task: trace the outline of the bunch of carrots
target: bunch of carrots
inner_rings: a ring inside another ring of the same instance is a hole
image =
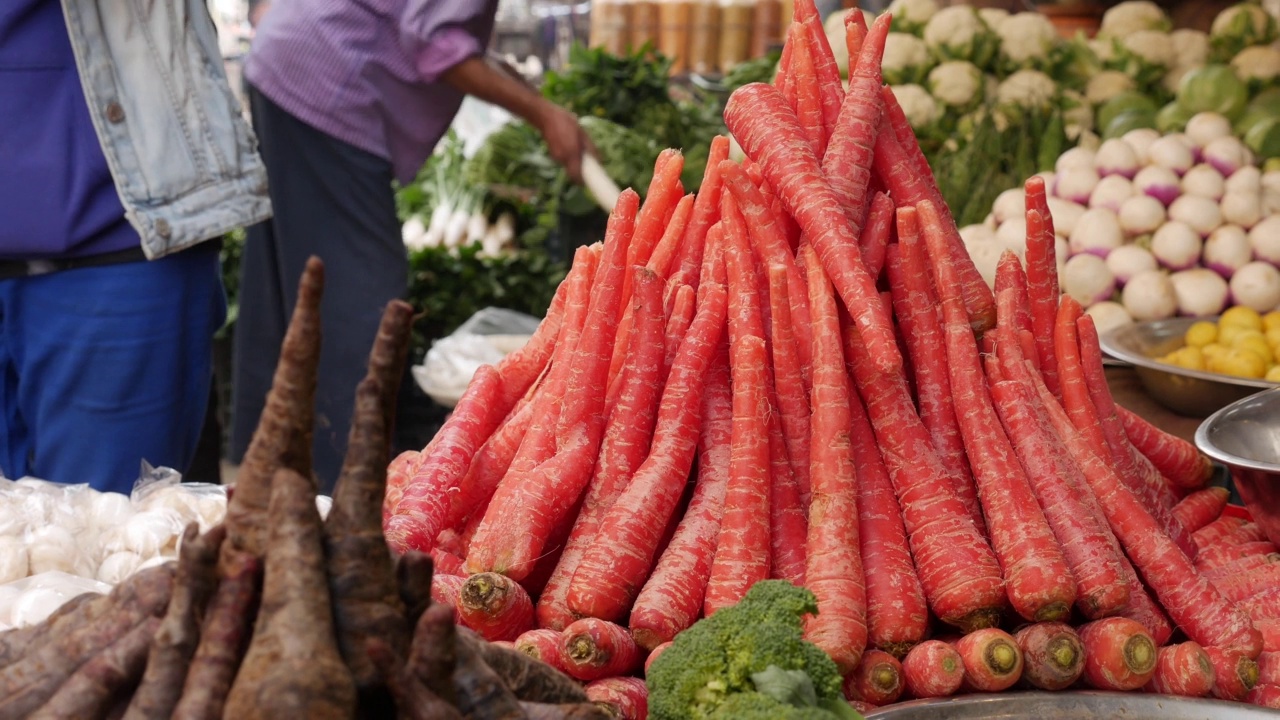
[[[1280,653],[1280,557],[1252,523],[1221,517],[1227,496],[1208,485],[1213,468],[1193,447],[1115,405],[1107,386],[1093,320],[1058,290],[1052,222],[1042,179],[1028,180],[1026,263],[1007,253],[991,290],[973,265],[901,109],[879,74],[889,16],[867,27],[860,12],[846,15],[847,49],[855,61],[845,90],[812,0],[798,0],[775,84],[744,85],[727,102],[725,123],[749,159],[728,161],[728,138],[715,138],[700,193],[683,193],[679,152],[661,153],[644,204],[626,190],[613,210],[603,242],[580,250],[543,323],[524,348],[478,373],[449,420],[428,446],[390,463],[384,530],[394,552],[431,552],[436,564],[435,597],[454,605],[457,619],[491,640],[520,643],[582,681],[636,673],[645,657],[704,615],[737,602],[758,579],[782,578],[811,589],[820,606],[806,633],[847,672],[849,695],[868,703],[1010,687],[1021,680],[1039,687],[1142,688],[1280,703],[1279,655],[1263,655],[1263,681],[1256,680],[1259,653]],[[1217,674],[1218,682],[1189,682],[1196,669]]]

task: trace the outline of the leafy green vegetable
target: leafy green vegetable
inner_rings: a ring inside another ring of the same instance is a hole
[[[756,82],[772,82],[776,66],[782,53],[777,49],[762,57],[753,59],[737,64],[724,76],[722,83],[729,92],[731,92],[744,85]],[[841,19],[841,26],[843,29],[843,23]]]
[[[1116,117],[1124,113],[1133,111],[1148,114],[1154,116],[1159,108],[1155,101],[1143,93],[1135,91],[1127,91],[1113,97],[1099,107],[1096,116],[1096,126],[1105,131]]]
[[[1177,94],[1177,103],[1186,111],[1192,114],[1208,111],[1216,112],[1233,120],[1241,114],[1247,105],[1249,97],[1246,84],[1240,80],[1228,65],[1210,64],[1188,72],[1181,81]]]
[[[1160,133],[1165,134],[1176,132],[1183,132],[1189,120],[1194,114],[1175,101],[1167,104],[1159,110],[1155,117],[1155,127]]]
[[[757,691],[783,703],[796,707],[814,707],[817,703],[816,691],[810,678],[803,670],[784,670],[775,665],[769,665],[765,670],[751,675],[751,679]]]

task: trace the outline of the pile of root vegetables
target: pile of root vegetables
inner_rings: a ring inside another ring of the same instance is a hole
[[[0,718],[127,718],[131,720],[224,718],[609,718],[573,680],[526,655],[494,645],[454,623],[452,609],[431,601],[432,562],[425,553],[409,553],[393,559],[382,534],[380,511],[389,456],[389,418],[406,359],[412,310],[405,302],[389,304],[370,355],[368,374],[358,387],[349,450],[326,520],[320,521],[310,463],[323,267],[315,258],[307,265],[270,394],[222,522],[202,534],[194,522],[184,532],[177,560],[136,573],[106,594],[88,593],[70,600],[42,623],[0,634]]]
[[[436,561],[435,597],[454,605],[459,621],[494,641],[515,641],[581,680],[637,674],[644,658],[700,618],[738,601],[759,579],[782,578],[813,590],[819,607],[805,633],[848,673],[850,697],[873,704],[960,691],[1006,689],[1021,680],[1038,687],[1149,688],[1274,704],[1280,702],[1273,653],[1258,684],[1255,657],[1280,651],[1280,563],[1250,525],[1222,535],[1222,491],[1207,489],[1213,468],[1193,447],[1113,404],[1092,319],[1059,292],[1053,227],[1041,178],[1026,183],[1026,267],[1011,253],[1001,259],[993,293],[968,256],[895,98],[879,77],[888,16],[868,28],[857,11],[845,24],[854,69],[844,90],[810,0],[798,2],[775,85],[750,84],[731,95],[724,120],[748,160],[727,162],[727,138],[716,138],[700,192],[683,194],[679,152],[662,153],[642,207],[632,191],[621,194],[602,243],[581,248],[542,325],[523,349],[478,372],[450,419],[427,448],[397,457],[390,466],[383,527],[394,552],[429,551]],[[886,664],[907,677],[892,693],[871,691]]]

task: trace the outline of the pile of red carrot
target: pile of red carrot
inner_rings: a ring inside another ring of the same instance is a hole
[[[857,11],[846,17],[851,82],[844,88],[812,0],[798,0],[776,83],[744,85],[731,96],[724,119],[748,160],[729,161],[727,138],[715,138],[700,193],[684,194],[679,151],[661,153],[643,206],[634,191],[621,194],[602,243],[581,248],[543,323],[523,349],[479,371],[449,420],[427,447],[391,463],[383,525],[393,551],[431,551],[436,563],[435,598],[454,604],[459,621],[495,641],[514,641],[584,681],[637,673],[645,657],[701,617],[738,601],[756,580],[779,577],[811,588],[821,609],[806,631],[847,672],[849,696],[870,704],[1027,684],[1048,689],[1085,685],[1280,702],[1280,557],[1252,523],[1224,515],[1226,491],[1208,487],[1213,468],[1196,449],[1113,403],[1092,319],[1058,290],[1052,221],[1041,179],[1027,181],[1027,254],[1004,256],[992,291],[969,258],[902,111],[879,75],[889,17],[868,28]]]

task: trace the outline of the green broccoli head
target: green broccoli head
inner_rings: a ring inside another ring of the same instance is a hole
[[[753,586],[741,602],[699,622],[675,638],[673,645],[654,662],[648,673],[650,693],[649,710],[655,720],[705,720],[715,715],[722,704],[736,695],[757,691],[751,676],[774,666],[783,670],[798,670],[808,674],[819,701],[843,698],[841,688],[842,680],[835,662],[816,646],[803,639],[804,617],[817,612],[816,600],[811,592],[784,581],[762,581]]]
[[[808,707],[802,708],[782,703],[764,694],[757,692],[746,692],[730,696],[710,715],[710,720],[832,720],[833,716],[829,711],[816,707]]]

